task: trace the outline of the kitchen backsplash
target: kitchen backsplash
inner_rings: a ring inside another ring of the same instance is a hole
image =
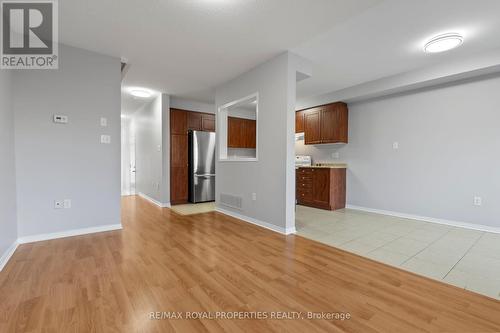
[[[333,144],[311,145],[305,145],[303,140],[295,140],[295,155],[307,155],[312,157],[312,164],[323,163],[335,163],[344,162],[342,154],[342,148],[346,146],[345,144]]]

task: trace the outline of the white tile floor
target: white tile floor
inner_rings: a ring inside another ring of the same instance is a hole
[[[437,224],[346,209],[332,212],[297,205],[296,218],[297,234],[323,243],[432,278],[500,300],[500,234],[496,234]]]

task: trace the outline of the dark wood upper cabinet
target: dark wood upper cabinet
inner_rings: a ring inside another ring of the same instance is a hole
[[[256,148],[256,122],[255,120],[239,118],[235,117],[228,117],[228,148]]]
[[[202,117],[202,121],[201,130],[204,131],[215,132],[215,115],[211,114],[203,114]]]
[[[171,134],[183,134],[187,135],[188,125],[188,114],[187,112],[183,110],[171,109],[170,114],[170,126]]]
[[[245,123],[244,127],[245,145],[246,148],[256,148],[256,121],[254,120],[246,120]]]
[[[335,142],[335,138],[337,137],[337,131],[338,133],[337,123],[338,125],[336,108],[332,106],[327,106],[322,110],[321,117],[321,123],[320,121],[321,127],[320,131],[321,133],[321,142],[326,143]]]
[[[305,144],[318,144],[322,143],[321,138],[321,117],[322,109],[316,108],[307,111],[304,116],[304,136]]]
[[[232,117],[228,117],[228,148],[242,148],[244,144],[243,143],[243,134],[242,136],[243,128],[243,119],[239,118]]]
[[[187,115],[188,121],[188,128],[189,130],[200,131],[202,130],[202,114],[198,112],[187,112],[188,116]]]
[[[296,114],[296,128],[300,117],[298,114],[303,111],[304,115],[304,134],[305,144],[348,143],[348,109],[345,103],[339,102],[306,110],[298,111]]]
[[[215,132],[215,115],[198,112],[188,112],[188,130],[202,131]]]
[[[304,119],[305,111],[299,111],[297,112],[296,113],[295,128],[295,132],[298,133],[303,133],[304,131]]]
[[[346,103],[335,103],[329,105],[324,108],[322,113],[321,128],[321,135],[322,143],[347,143],[348,131],[348,111]]]

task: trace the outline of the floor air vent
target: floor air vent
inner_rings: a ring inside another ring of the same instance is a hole
[[[228,194],[220,194],[220,200],[221,204],[222,204],[229,207],[242,210],[242,198],[240,197]]]

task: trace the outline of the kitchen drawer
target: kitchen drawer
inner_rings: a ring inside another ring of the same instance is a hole
[[[296,182],[312,182],[312,173],[311,175],[307,174],[297,174],[296,177]]]
[[[313,200],[313,196],[312,189],[298,189],[297,192],[297,199],[299,202],[310,202]]]
[[[311,192],[313,186],[312,181],[297,181],[296,185],[297,189],[311,189]]]
[[[311,175],[313,170],[312,168],[300,168],[298,169],[297,170],[297,174],[304,175]]]

